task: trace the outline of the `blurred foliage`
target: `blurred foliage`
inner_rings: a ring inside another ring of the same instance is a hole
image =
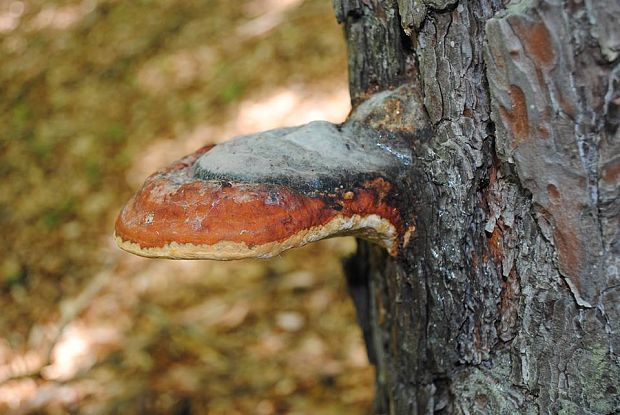
[[[359,335],[333,250],[343,255],[351,249],[320,244],[271,262],[245,262],[238,265],[207,265],[209,285],[198,278],[187,283],[170,281],[146,295],[136,288],[136,272],[165,276],[171,269],[158,270],[160,265],[120,266],[112,260],[120,254],[106,251],[116,212],[131,193],[125,176],[143,148],[154,141],[186,134],[202,123],[223,124],[243,97],[292,83],[310,85],[346,72],[344,44],[328,0],[304,0],[289,8],[279,18],[268,9],[278,1],[182,0],[32,0],[0,2],[0,305],[0,364],[11,362],[13,352],[34,349],[42,330],[58,321],[62,304],[79,294],[95,276],[112,266],[112,276],[96,302],[99,311],[87,308],[81,321],[113,326],[127,336],[97,351],[88,369],[69,381],[51,382],[58,396],[44,413],[160,413],[350,413],[367,407],[372,393],[367,366],[347,362],[346,352],[359,349]],[[31,379],[9,381],[16,390],[48,388],[45,372],[35,372]],[[80,385],[69,404],[60,398],[68,383]],[[304,280],[301,287],[286,288],[287,278]],[[133,291],[125,286],[122,278],[131,279]]]

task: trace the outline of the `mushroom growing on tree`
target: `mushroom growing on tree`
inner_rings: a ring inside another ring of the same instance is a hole
[[[376,375],[375,413],[405,414],[436,413],[617,413],[620,409],[620,285],[619,224],[620,132],[620,4],[617,0],[577,1],[333,0],[338,21],[344,26],[349,54],[349,87],[353,103],[360,105],[319,154],[330,156],[349,140],[385,150],[383,162],[370,172],[331,164],[334,181],[324,186],[302,180],[299,175],[273,175],[281,166],[262,165],[261,185],[250,175],[229,169],[212,170],[215,164],[189,159],[158,176],[168,175],[170,185],[182,187],[181,169],[195,181],[219,180],[221,187],[266,186],[278,191],[286,189],[325,208],[307,211],[306,218],[329,209],[334,216],[352,217],[345,203],[375,177],[387,183],[382,194],[374,192],[372,209],[362,211],[362,216],[375,215],[386,227],[362,225],[320,233],[316,237],[356,232],[385,246],[394,258],[362,241],[345,271]],[[158,184],[156,174],[127,206],[116,226],[120,245],[147,256],[151,246],[162,248],[160,254],[172,256],[167,246],[175,241],[145,240],[149,222],[166,218],[150,215],[140,198],[165,201],[170,195],[149,191]],[[226,229],[240,234],[251,217],[265,218],[266,209],[257,209],[255,215],[243,215]],[[316,126],[306,126],[309,142],[321,143]],[[274,155],[291,153],[270,145]],[[306,229],[327,223],[315,218]],[[296,227],[278,241],[285,240],[303,227]],[[410,238],[415,210],[415,237]],[[355,150],[355,157],[374,152]],[[333,191],[341,185],[352,193]],[[257,250],[265,243],[248,243]],[[392,92],[374,93],[401,85]]]
[[[399,244],[406,244],[414,229],[409,212],[403,212],[394,203],[400,195],[399,188],[412,161],[410,139],[429,134],[428,119],[411,87],[404,86],[397,89],[376,94],[358,107],[344,124],[336,125],[323,121],[317,121],[298,127],[282,128],[236,138],[216,146],[206,146],[150,176],[139,191],[126,204],[116,221],[115,238],[122,249],[141,256],[180,259],[203,259],[226,260],[254,257],[269,258],[286,250],[328,237],[352,235],[380,244],[393,256],[397,255]],[[408,124],[407,132],[395,127]]]

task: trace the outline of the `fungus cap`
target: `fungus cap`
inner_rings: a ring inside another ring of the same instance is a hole
[[[226,260],[252,257],[269,258],[288,249],[333,236],[354,235],[377,243],[386,248],[391,255],[396,255],[399,237],[403,227],[399,211],[394,205],[395,181],[409,154],[402,142],[354,124],[335,125],[325,122],[314,122],[303,126],[273,130],[237,138],[214,147],[207,146],[150,176],[139,191],[128,201],[116,221],[115,238],[121,249],[143,256],[182,259],[209,259]]]

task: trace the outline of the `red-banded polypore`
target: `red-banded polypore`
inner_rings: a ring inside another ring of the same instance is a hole
[[[142,256],[181,259],[207,259],[226,260],[253,257],[268,258],[288,249],[326,238],[343,235],[354,235],[377,243],[386,248],[391,255],[396,255],[406,226],[398,206],[399,183],[412,160],[409,144],[403,135],[389,132],[389,124],[402,125],[383,116],[388,113],[386,106],[405,97],[398,90],[379,94],[360,106],[343,125],[319,121],[298,127],[278,129],[236,138],[216,146],[207,146],[150,176],[139,191],[126,204],[116,222],[115,239],[122,249]],[[411,105],[404,101],[403,108]]]

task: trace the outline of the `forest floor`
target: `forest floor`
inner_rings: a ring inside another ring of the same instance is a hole
[[[341,28],[335,23],[330,0],[157,0],[0,0],[0,361],[0,414],[367,414],[373,398],[373,375],[345,286],[340,260],[356,248],[353,239],[340,238],[313,244],[267,261],[250,260],[230,262],[148,260],[120,252],[110,238],[115,217],[121,206],[149,173],[198,147],[240,134],[320,119],[342,122],[350,109],[346,81],[346,54]]]

